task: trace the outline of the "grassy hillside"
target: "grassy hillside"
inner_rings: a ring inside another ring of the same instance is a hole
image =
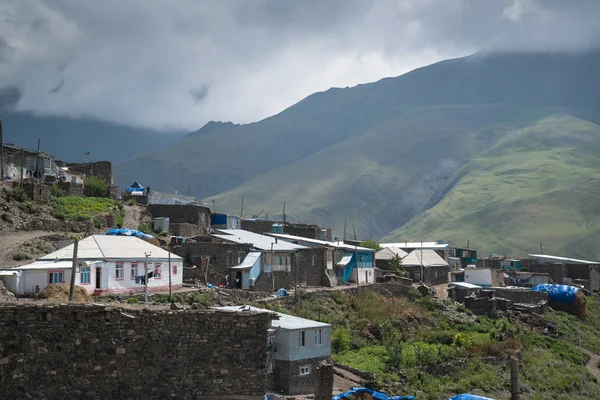
[[[284,303],[269,302],[265,305],[274,310],[332,324],[332,358],[336,361],[374,374],[373,386],[395,395],[415,395],[420,399],[447,399],[455,394],[472,393],[499,399],[510,398],[507,360],[509,355],[521,354],[520,373],[521,399],[600,399],[600,385],[580,362],[588,362],[588,355],[579,351],[576,330],[579,325],[584,333],[584,344],[595,350],[600,326],[596,317],[583,322],[563,312],[546,312],[543,317],[556,323],[559,328],[559,338],[551,338],[540,334],[540,327],[510,321],[505,317],[475,317],[461,305],[457,305],[452,301],[441,302],[422,297],[414,290],[402,299],[383,296],[364,288],[359,296],[338,292],[306,295],[299,303],[294,299]],[[587,307],[589,315],[597,315],[599,310],[598,297],[588,297]]]
[[[443,238],[457,245],[466,245],[467,241],[484,253],[510,254],[521,256],[531,252],[539,252],[542,241],[545,252],[585,258],[600,258],[600,249],[595,245],[600,237],[600,126],[565,114],[543,118],[532,126],[515,131],[503,137],[489,149],[482,153],[456,172],[454,185],[440,190],[445,194],[438,203],[386,237],[386,241],[428,238]]]

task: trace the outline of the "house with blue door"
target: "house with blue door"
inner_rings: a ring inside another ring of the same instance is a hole
[[[327,258],[326,268],[331,271],[337,277],[338,281],[346,283],[351,282],[362,284],[375,283],[374,263],[375,261],[375,250],[338,241],[327,241],[286,234],[270,233],[269,235],[288,242],[308,247],[323,247],[330,250],[331,258]]]

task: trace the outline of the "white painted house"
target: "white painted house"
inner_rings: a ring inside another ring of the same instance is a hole
[[[134,292],[143,292],[145,287],[145,263],[147,254],[148,287],[150,291],[166,291],[169,287],[169,272],[171,272],[171,287],[174,289],[182,287],[183,258],[171,253],[169,262],[169,252],[136,237],[100,235],[93,235],[79,241],[75,284],[84,288],[92,295],[123,294]],[[64,282],[69,284],[71,276],[74,244],[72,244],[39,259],[33,263],[2,271],[0,279],[7,283],[7,288],[17,295],[31,295],[51,284]]]
[[[276,314],[279,318],[271,321],[271,329],[269,329],[267,346],[269,352],[267,385],[269,389],[277,390],[289,395],[314,393],[319,380],[316,376],[319,364],[323,361],[329,360],[331,353],[331,340],[332,328],[329,324],[263,309],[249,306],[228,306],[217,309],[230,311],[267,312]]]

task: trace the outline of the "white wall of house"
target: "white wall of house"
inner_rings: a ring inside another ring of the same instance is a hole
[[[281,329],[276,340],[277,346],[277,352],[274,353],[276,360],[292,361],[311,358],[327,356],[331,354],[331,326],[324,326],[324,327],[293,330],[285,330]],[[301,341],[302,332],[304,332],[304,342]]]
[[[19,281],[19,295],[34,295],[36,286],[37,285],[41,291],[48,285],[52,272],[52,277],[55,283],[61,283],[56,279],[62,277],[62,282],[70,283],[71,271],[70,269],[61,268],[59,269],[35,269],[22,271]]]
[[[492,286],[492,271],[489,269],[465,269],[464,276],[464,282],[469,283],[476,285],[483,286]]]
[[[350,281],[357,282],[357,274],[358,276],[358,280],[359,284],[368,284],[375,283],[375,274],[373,268],[354,268],[351,273]]]

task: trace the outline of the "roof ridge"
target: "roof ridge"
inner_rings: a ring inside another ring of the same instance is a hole
[[[103,251],[100,245],[96,239],[96,236],[98,235],[92,235],[92,238],[96,244],[98,248],[98,249],[102,255],[103,258],[106,259],[106,256]]]

